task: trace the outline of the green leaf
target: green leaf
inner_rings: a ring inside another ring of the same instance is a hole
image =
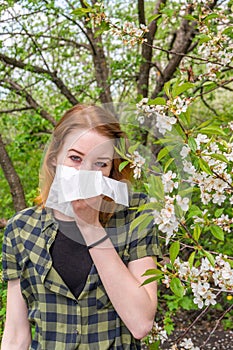
[[[138,141],[136,144],[132,145],[128,148],[128,153],[132,154],[136,151],[140,144]]]
[[[149,193],[151,197],[153,197],[164,200],[164,189],[162,181],[160,177],[160,176],[151,175],[149,179]]]
[[[164,274],[161,270],[157,269],[148,269],[142,276],[158,275],[162,275]]]
[[[208,87],[209,89],[208,90],[212,89],[217,86],[215,82],[207,81],[203,83],[202,86],[204,87]],[[206,122],[204,123],[210,124],[212,121],[210,121],[212,120],[208,121],[208,123]],[[200,125],[199,127],[201,127]]]
[[[189,265],[191,269],[193,266],[194,261],[196,253],[194,250],[190,255],[188,259]]]
[[[135,207],[135,211],[136,210],[139,212],[147,210],[152,210],[159,209],[161,208],[161,204],[160,204],[157,202],[149,202],[147,203],[139,206],[141,207],[137,208],[139,207]]]
[[[217,209],[214,213],[215,218],[217,218],[221,216],[224,210],[224,208],[221,208]]]
[[[154,14],[156,15],[152,15],[148,17],[148,23],[150,23],[155,20],[159,18],[160,16],[161,18],[161,14]]]
[[[219,160],[228,164],[229,162],[225,156],[221,154],[213,153],[215,154],[211,154],[207,155],[210,156],[212,158]]]
[[[154,217],[151,215],[146,214],[149,216],[146,218],[139,224],[138,229],[139,232],[143,232],[146,227],[147,229],[150,224],[153,219],[154,221]]]
[[[161,144],[172,143],[176,142],[176,138],[175,140],[174,137],[169,137],[161,139],[155,141],[154,144]]]
[[[195,205],[191,205],[191,208],[190,206],[189,211],[188,218],[192,218],[194,216],[202,216],[202,212],[200,208],[199,207]]]
[[[207,162],[205,161],[201,158],[198,159],[199,165],[202,171],[206,172],[207,174],[211,175],[213,174]]]
[[[209,126],[211,127],[202,128],[200,131],[201,133],[209,135],[219,135],[226,136],[226,134],[220,127],[216,126]]]
[[[170,247],[169,249],[169,253],[170,259],[172,264],[174,264],[174,262],[178,255],[180,250],[180,245],[179,241],[175,241],[177,242],[173,242]]]
[[[199,42],[200,45],[205,42],[207,42],[211,40],[211,37],[205,34],[201,34],[198,36]]]
[[[170,151],[174,149],[175,146],[167,146],[163,148],[162,148],[158,154],[157,157],[157,161],[159,161],[167,155]]]
[[[216,225],[211,225],[210,228],[210,230],[214,237],[222,241],[224,241],[224,232],[222,228]]]
[[[214,120],[211,119],[207,120],[202,123],[196,127],[194,128],[200,130],[201,129],[205,127],[206,127],[212,123],[214,122],[212,121]]]
[[[163,275],[156,275],[158,276],[151,277],[147,279],[140,285],[143,285],[141,286],[146,285],[153,282],[160,280],[162,277],[163,279]]]
[[[184,294],[184,287],[183,287],[181,282],[179,278],[176,277],[172,278],[172,279],[170,283],[170,288],[173,293],[180,298],[182,298]]]
[[[129,163],[129,161],[124,161],[120,163],[119,168],[119,172],[121,172]]]
[[[167,170],[172,162],[173,162],[175,158],[170,158],[166,163],[164,167],[164,172],[167,172]]]
[[[195,224],[193,232],[193,236],[194,240],[198,242],[199,238],[201,234],[201,229],[200,225],[196,224]]]
[[[109,31],[110,27],[109,23],[105,22],[102,22],[99,29],[97,30],[96,31],[94,35],[95,38],[99,36],[106,31]]]
[[[197,18],[191,15],[184,15],[183,18],[187,20],[194,21],[198,20],[197,19]]]
[[[194,138],[193,137],[189,137],[188,140],[188,144],[190,148],[193,152],[196,152],[197,148],[197,144]]]
[[[230,27],[225,28],[222,33],[224,35],[226,35],[230,37],[231,38],[233,38],[233,26],[228,26]]]
[[[91,7],[86,7],[88,8],[78,8],[72,11],[73,13],[74,14],[78,16],[79,17],[85,16],[87,14],[94,11],[93,10]]]
[[[129,161],[129,159],[123,152],[123,151],[118,148],[114,146],[114,148],[116,152],[116,153],[120,155],[122,159],[128,159]]]
[[[195,86],[193,85],[195,84],[189,83],[191,82],[187,82],[180,85],[176,86],[175,85],[172,91],[172,96],[174,97],[178,96],[189,89]]]
[[[212,266],[216,265],[215,264],[215,260],[214,257],[210,252],[203,250],[204,255],[207,257]]]
[[[148,101],[148,105],[166,105],[166,99],[162,97],[158,97],[154,99]]]
[[[160,340],[157,340],[151,344],[149,344],[149,350],[159,350],[160,348]]]
[[[206,22],[212,19],[219,18],[219,14],[215,13],[212,13],[208,15],[202,20],[205,22]]]
[[[133,220],[130,226],[130,233],[137,227],[141,224],[146,220],[147,220],[147,219],[149,215],[148,213],[143,213],[145,214],[142,214]]]
[[[164,86],[164,90],[166,94],[170,99],[171,97],[170,89],[171,83],[171,81],[169,81],[165,83]]]

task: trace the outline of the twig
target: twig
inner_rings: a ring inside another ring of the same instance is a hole
[[[204,342],[200,347],[200,348],[204,348],[204,347],[208,342],[210,338],[216,330],[224,316],[229,312],[230,312],[233,307],[233,304],[231,304],[224,312],[221,316],[217,321],[214,327],[210,333],[209,334],[207,338]]]
[[[195,56],[186,54],[187,53],[176,52],[172,50],[170,50],[164,49],[158,46],[148,44],[147,42],[142,43],[144,44],[151,47],[152,48],[166,53],[178,56],[181,56],[204,62],[213,64],[221,66],[225,68],[227,67],[231,69],[233,69],[233,66],[228,65],[219,62],[215,60],[216,61],[211,61],[211,60],[200,57]]]
[[[180,341],[180,340],[184,338],[184,337],[199,319],[206,313],[210,306],[209,304],[203,311],[202,309],[202,311],[191,324],[183,333],[183,334],[176,338],[175,341],[176,343]],[[222,292],[218,292],[216,296],[217,296]]]
[[[0,110],[0,114],[6,114],[15,112],[19,112],[27,110],[30,110],[34,108],[32,107],[24,107],[20,108],[16,108],[5,110]]]
[[[210,110],[217,116],[219,116],[219,115],[215,110],[215,109],[210,106],[206,101],[204,98],[203,93],[201,93],[201,99],[205,106]],[[203,91],[203,88],[200,90]]]

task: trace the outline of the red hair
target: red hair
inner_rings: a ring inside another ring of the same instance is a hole
[[[121,129],[118,120],[108,111],[98,106],[92,105],[82,105],[80,104],[73,107],[64,114],[54,129],[51,141],[45,154],[40,175],[40,194],[35,200],[38,205],[44,206],[48,196],[50,188],[54,178],[56,169],[56,158],[63,146],[67,135],[76,130],[88,129],[96,131],[99,134],[114,140],[114,146],[118,148],[123,144],[126,152],[128,147],[128,141],[126,135]],[[128,181],[132,180],[132,170],[129,164],[121,171],[119,171],[119,165],[124,159],[119,156],[115,150],[112,168],[109,177],[119,181]],[[106,222],[109,215],[109,212],[107,217],[102,209],[102,222]]]

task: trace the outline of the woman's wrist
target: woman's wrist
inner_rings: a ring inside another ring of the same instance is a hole
[[[99,223],[95,225],[86,224],[82,225],[79,225],[79,223],[77,223],[84,239],[87,247],[90,249],[97,246],[106,248],[107,247],[111,247],[112,245],[108,235],[102,225]]]
[[[90,249],[96,247],[105,241],[109,238],[108,234],[106,232],[105,236],[104,236],[100,239],[88,245],[87,248]]]

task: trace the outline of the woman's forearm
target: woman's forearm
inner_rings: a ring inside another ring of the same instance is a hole
[[[150,287],[151,294],[145,287],[141,287],[141,283],[122,261],[111,242],[107,241],[95,247],[90,249],[90,253],[97,269],[102,282],[111,301],[115,309],[134,337],[139,339],[145,336],[149,332],[152,327],[157,304],[156,293],[156,284]],[[141,266],[141,272],[139,275],[140,277],[147,268],[143,269]]]
[[[13,336],[8,336],[3,334],[3,337],[1,345],[1,350],[28,350],[30,346],[31,342],[31,337],[29,334],[26,338],[25,336],[23,339],[21,335],[19,338]]]

